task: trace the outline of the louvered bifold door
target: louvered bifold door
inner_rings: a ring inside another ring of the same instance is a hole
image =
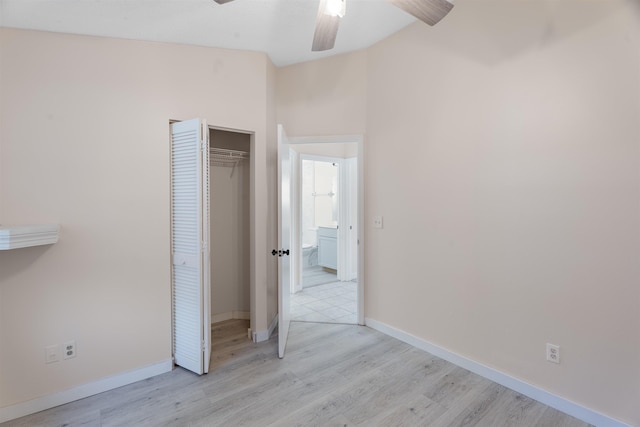
[[[202,123],[199,119],[172,123],[171,167],[172,275],[173,331],[173,350],[175,364],[199,374],[204,373],[204,356],[203,351],[205,346],[203,334],[204,298],[202,255],[203,246],[202,237],[203,210],[202,167]]]
[[[211,353],[211,300],[210,239],[210,171],[209,148],[210,144],[208,127],[204,121],[201,125],[202,144],[201,149],[202,160],[201,158],[202,171],[201,175],[202,189],[202,224],[201,231],[202,251],[201,251],[203,287],[203,318],[202,327],[203,329],[204,373],[208,373]]]

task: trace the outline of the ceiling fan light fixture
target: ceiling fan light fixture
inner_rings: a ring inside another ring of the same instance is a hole
[[[346,0],[326,0],[325,5],[324,14],[331,16],[337,16],[341,18],[345,16],[346,8]]]

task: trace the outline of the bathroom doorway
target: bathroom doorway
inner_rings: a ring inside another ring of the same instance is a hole
[[[358,243],[359,206],[358,183],[358,155],[360,147],[358,142],[290,144],[294,152],[293,189],[294,234],[292,245],[298,249],[294,262],[294,279],[291,286],[291,321],[297,321],[356,324],[361,322],[359,312],[361,294],[358,281],[359,252]]]

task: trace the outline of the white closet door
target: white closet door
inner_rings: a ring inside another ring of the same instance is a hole
[[[202,326],[204,342],[204,363],[203,368],[204,372],[208,374],[211,354],[211,273],[210,266],[211,262],[210,247],[210,171],[209,149],[210,151],[209,129],[204,120],[201,124],[202,135],[201,148],[202,160],[201,162],[202,172],[201,176],[202,180],[202,232],[201,236],[202,246],[202,265],[203,305],[203,319]]]
[[[209,257],[207,228],[204,222],[208,215],[208,196],[204,195],[208,187],[208,162],[205,163],[208,151],[208,130],[205,123],[197,119],[172,124],[171,165],[172,275],[173,323],[173,350],[175,363],[198,374],[204,374],[208,369],[208,361],[210,354],[210,330],[208,290],[209,284]]]

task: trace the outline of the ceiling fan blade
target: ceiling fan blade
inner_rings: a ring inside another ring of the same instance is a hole
[[[334,16],[324,13],[326,9],[326,0],[320,0],[320,4],[317,17],[312,47],[312,51],[320,51],[329,50],[334,47],[340,21],[340,16]]]
[[[430,25],[434,25],[447,15],[454,5],[446,0],[387,0],[396,6],[420,20]]]
[[[232,1],[234,0],[214,0],[215,2],[219,4],[224,4]]]

